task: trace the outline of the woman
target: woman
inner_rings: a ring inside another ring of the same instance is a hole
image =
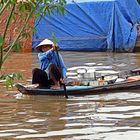
[[[56,51],[55,53],[56,48],[53,43],[53,42],[47,39],[44,39],[40,44],[36,46],[36,50],[39,51],[38,56],[39,59],[41,63],[41,69],[36,68],[34,69],[33,70],[32,84],[39,84],[38,88],[51,88],[56,89],[60,88],[60,83],[58,82],[62,79],[60,78],[63,77],[62,81],[64,81],[66,78],[66,67],[63,60],[62,56],[59,54],[61,68],[62,70],[62,76],[60,70],[58,66],[58,61]]]

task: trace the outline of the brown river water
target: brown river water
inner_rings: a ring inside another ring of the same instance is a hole
[[[140,140],[140,89],[134,90],[130,90],[123,92],[122,91],[114,93],[106,93],[99,95],[88,95],[76,97],[70,95],[68,99],[65,99],[64,97],[36,96],[24,96],[15,89],[9,90],[7,91],[3,83],[0,83],[0,140],[6,139],[45,139],[56,140],[54,139],[63,140],[130,140]],[[123,71],[132,69],[140,66],[140,53],[106,53],[84,52],[61,52],[67,67],[82,66],[86,63],[91,63],[95,62],[97,65],[101,65],[112,66],[114,70],[119,70]],[[39,67],[38,59],[37,58],[37,54],[33,53],[13,53],[8,59],[5,63],[3,69],[3,73],[9,73],[18,72],[23,73],[23,77],[24,79],[19,82],[27,84],[31,82],[31,74],[32,68]]]

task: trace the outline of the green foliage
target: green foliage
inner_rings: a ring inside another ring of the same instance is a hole
[[[34,27],[30,27],[30,31],[31,33],[35,33],[36,32],[36,28]]]
[[[1,34],[0,35],[0,46],[2,46],[4,42],[3,43],[3,38]]]
[[[6,79],[6,88],[8,89],[9,88],[13,88],[13,79],[8,76],[7,75],[5,81]]]
[[[13,46],[13,48],[14,48],[16,52],[20,52],[21,48],[22,48],[19,42],[17,44],[16,42]]]
[[[0,79],[0,80],[4,80],[5,82],[6,87],[7,89],[12,88],[13,88],[14,82],[15,81],[20,80],[24,79],[23,78],[22,74],[18,73],[15,73],[11,74],[6,74],[1,76]]]
[[[57,40],[55,35],[53,34],[55,33],[52,33],[53,41],[54,45],[57,46]]]
[[[66,0],[25,0],[27,1],[20,0],[22,1],[16,0],[1,0],[0,3],[0,16],[3,14],[5,10],[9,12],[9,16],[7,16],[4,32],[2,33],[0,33],[0,71],[1,71],[3,64],[7,59],[12,51],[15,50],[20,51],[21,48],[20,41],[23,38],[28,38],[30,34],[36,32],[35,27],[30,27],[30,25],[28,25],[29,20],[34,17],[38,19],[38,23],[40,22],[41,18],[47,14],[49,15],[54,13],[52,12],[55,10],[63,15],[64,15],[64,5],[66,4]],[[22,20],[24,21],[20,27],[15,27],[18,28],[16,33],[15,31],[15,36],[13,41],[8,49],[8,51],[4,53],[4,49],[6,42],[6,37],[8,33],[9,28],[12,23],[17,21],[17,16],[21,16]],[[1,78],[4,77],[6,81],[6,88],[13,87],[13,83],[16,78],[20,78],[22,77],[18,74],[13,74],[11,78],[11,75],[1,76]],[[26,32],[26,29],[29,29],[29,32]],[[54,35],[54,40],[56,40],[55,36]]]
[[[9,16],[7,16],[7,21],[6,25],[5,30],[2,35],[1,33],[0,36],[0,69],[1,69],[3,64],[6,60],[11,52],[11,51],[15,50],[15,49],[19,51],[21,48],[20,43],[19,43],[21,39],[26,37],[27,38],[29,37],[29,33],[26,32],[26,28],[28,27],[30,31],[30,32],[34,33],[35,32],[35,28],[33,27],[29,27],[28,23],[30,19],[34,16],[35,18],[39,18],[38,22],[40,22],[40,19],[47,14],[49,15],[54,13],[52,12],[55,10],[63,15],[64,15],[64,5],[66,4],[66,0],[28,0],[24,1],[12,0],[1,0],[0,5],[0,15],[2,15],[5,10],[9,11]],[[12,44],[9,49],[6,53],[2,53],[4,52],[5,37],[6,39],[7,32],[10,26],[9,26],[12,22],[17,20],[17,18],[16,17],[20,15],[22,15],[23,23],[22,27],[19,28],[15,38],[12,43]]]

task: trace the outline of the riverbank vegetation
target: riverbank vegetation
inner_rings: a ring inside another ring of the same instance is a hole
[[[28,38],[28,37],[31,32],[32,35],[35,31],[35,27],[32,26],[28,24],[30,20],[31,19],[33,18],[39,22],[41,18],[47,14],[49,15],[54,13],[52,12],[55,10],[59,13],[63,15],[64,15],[64,6],[66,3],[66,1],[64,0],[22,0],[1,0],[0,7],[0,18],[5,11],[9,12],[8,13],[8,16],[6,17],[6,21],[4,29],[4,31],[0,33],[0,78],[5,77],[4,75],[3,77],[2,67],[4,63],[7,59],[12,51],[19,51],[21,48],[20,40],[21,40],[24,38]],[[14,22],[17,20],[17,16],[19,16],[20,15],[23,21],[24,21],[22,25],[21,24],[19,28],[16,28],[14,38],[10,46],[8,46],[7,50],[5,53],[6,36],[7,38],[8,31],[13,22]],[[9,80],[11,80],[10,75],[8,79]],[[9,83],[13,83],[11,82],[6,82]],[[15,74],[14,74],[15,76],[17,75]]]

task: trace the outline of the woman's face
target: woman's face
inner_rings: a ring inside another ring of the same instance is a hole
[[[42,47],[42,51],[45,52],[51,49],[53,47],[50,45],[45,45],[43,46]]]

